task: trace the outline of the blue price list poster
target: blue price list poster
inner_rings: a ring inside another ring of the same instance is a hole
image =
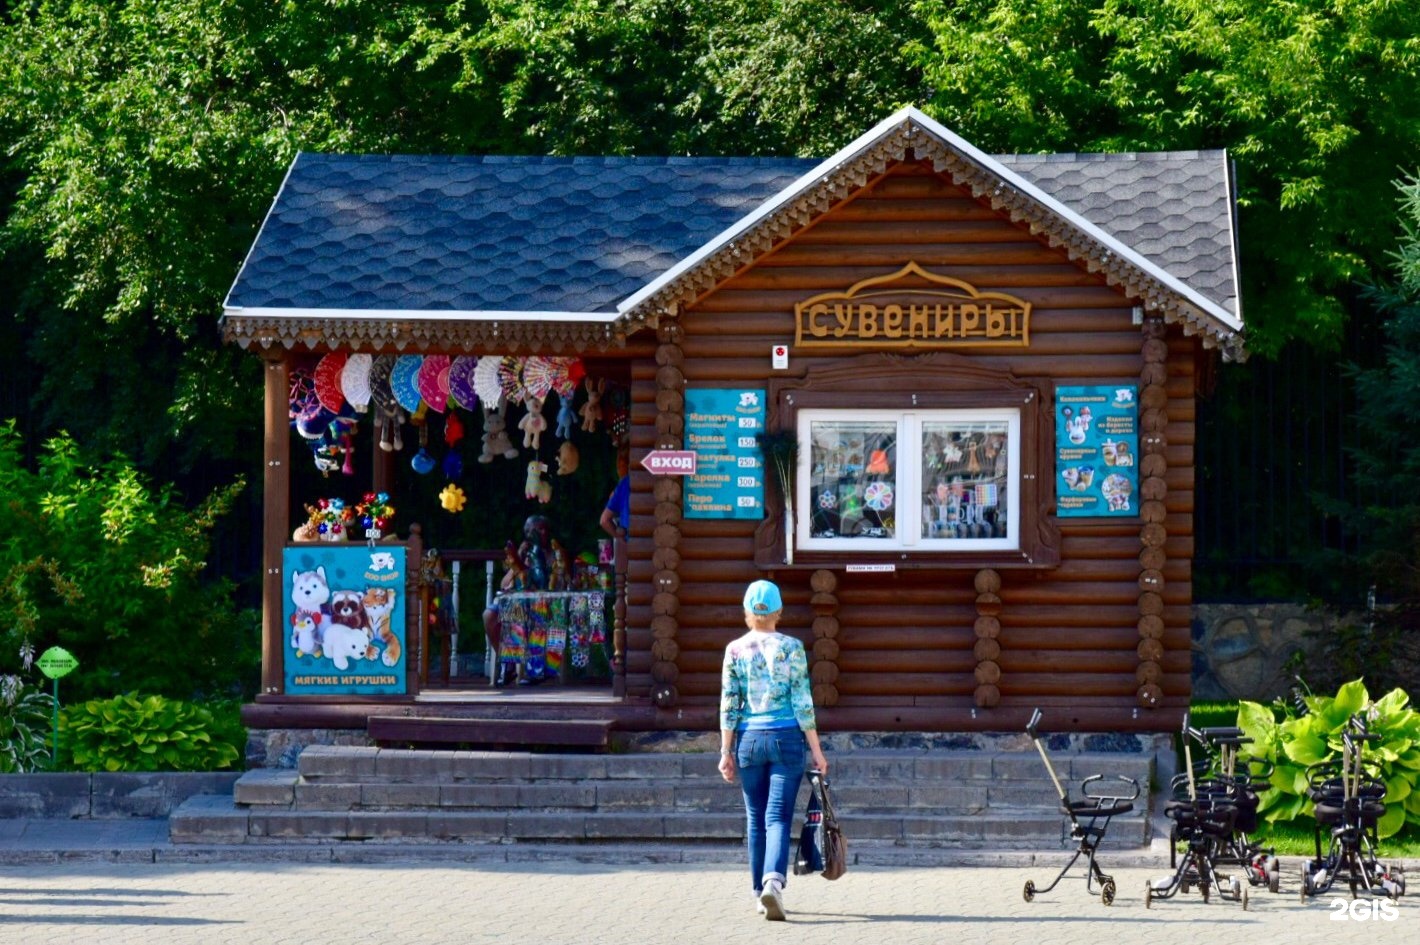
[[[759,390],[705,388],[685,390],[685,448],[696,452],[697,474],[686,478],[684,489],[684,515],[688,518],[725,519],[761,519],[764,512],[764,468],[755,436],[765,428],[765,391]]]
[[[1137,388],[1133,386],[1060,386],[1055,391],[1055,479],[1057,515],[1063,517],[1128,517],[1138,515],[1138,475],[1136,461],[1138,450]]]

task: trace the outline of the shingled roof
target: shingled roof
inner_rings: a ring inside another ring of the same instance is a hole
[[[722,277],[727,264],[782,240],[893,160],[922,157],[1128,292],[1233,356],[1242,352],[1231,194],[1226,154],[1218,151],[1096,155],[985,156],[913,109],[891,117],[830,159],[453,157],[298,154],[225,303],[224,333],[241,344],[321,343],[471,346],[501,339],[513,344],[568,343],[605,347],[666,315]]]

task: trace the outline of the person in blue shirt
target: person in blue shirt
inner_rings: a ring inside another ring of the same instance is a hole
[[[600,518],[600,527],[614,539],[624,540],[629,530],[630,504],[629,459],[627,454],[623,452],[617,455],[618,482],[610,495]]]
[[[745,622],[750,631],[727,645],[725,650],[720,707],[721,747],[719,769],[725,780],[733,784],[738,770],[746,811],[750,870],[758,911],[770,920],[784,921],[783,893],[790,854],[790,834],[799,787],[804,775],[806,753],[817,770],[827,775],[828,765],[819,741],[804,645],[775,629],[784,609],[778,586],[764,579],[749,584],[744,599]]]

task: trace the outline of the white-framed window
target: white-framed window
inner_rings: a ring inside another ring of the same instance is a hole
[[[806,551],[967,551],[1020,549],[1021,414],[1016,408],[979,409],[799,409],[796,419],[800,447],[795,483],[796,545]]]

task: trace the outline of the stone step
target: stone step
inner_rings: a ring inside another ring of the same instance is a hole
[[[555,720],[414,716],[371,716],[366,725],[371,738],[380,744],[392,742],[460,744],[487,747],[514,746],[576,748],[603,750],[609,746],[612,722],[599,720]]]
[[[237,805],[232,797],[194,796],[173,812],[169,820],[171,841],[176,844],[323,843],[350,841],[429,842],[586,842],[743,841],[745,823],[741,811],[640,811],[448,810],[438,809],[325,811],[257,809]],[[1069,821],[1047,812],[964,815],[903,815],[886,812],[867,813],[844,810],[839,813],[847,835],[852,839],[915,846],[957,846],[965,848],[1059,849]],[[1140,812],[1116,819],[1104,844],[1110,848],[1137,847],[1147,843],[1147,822]]]
[[[720,781],[715,753],[702,752],[587,755],[514,751],[445,751],[336,746],[310,746],[298,756],[297,771],[307,783],[432,782],[527,779],[603,780],[610,779],[697,779]],[[857,784],[882,785],[925,781],[935,783],[1015,783],[1051,785],[1039,755],[1013,752],[863,750],[835,754],[830,758],[832,782],[840,790]],[[1135,778],[1146,791],[1152,768],[1152,755],[1083,752],[1051,758],[1058,774],[1076,794],[1081,780],[1100,773],[1111,779],[1121,775]]]

